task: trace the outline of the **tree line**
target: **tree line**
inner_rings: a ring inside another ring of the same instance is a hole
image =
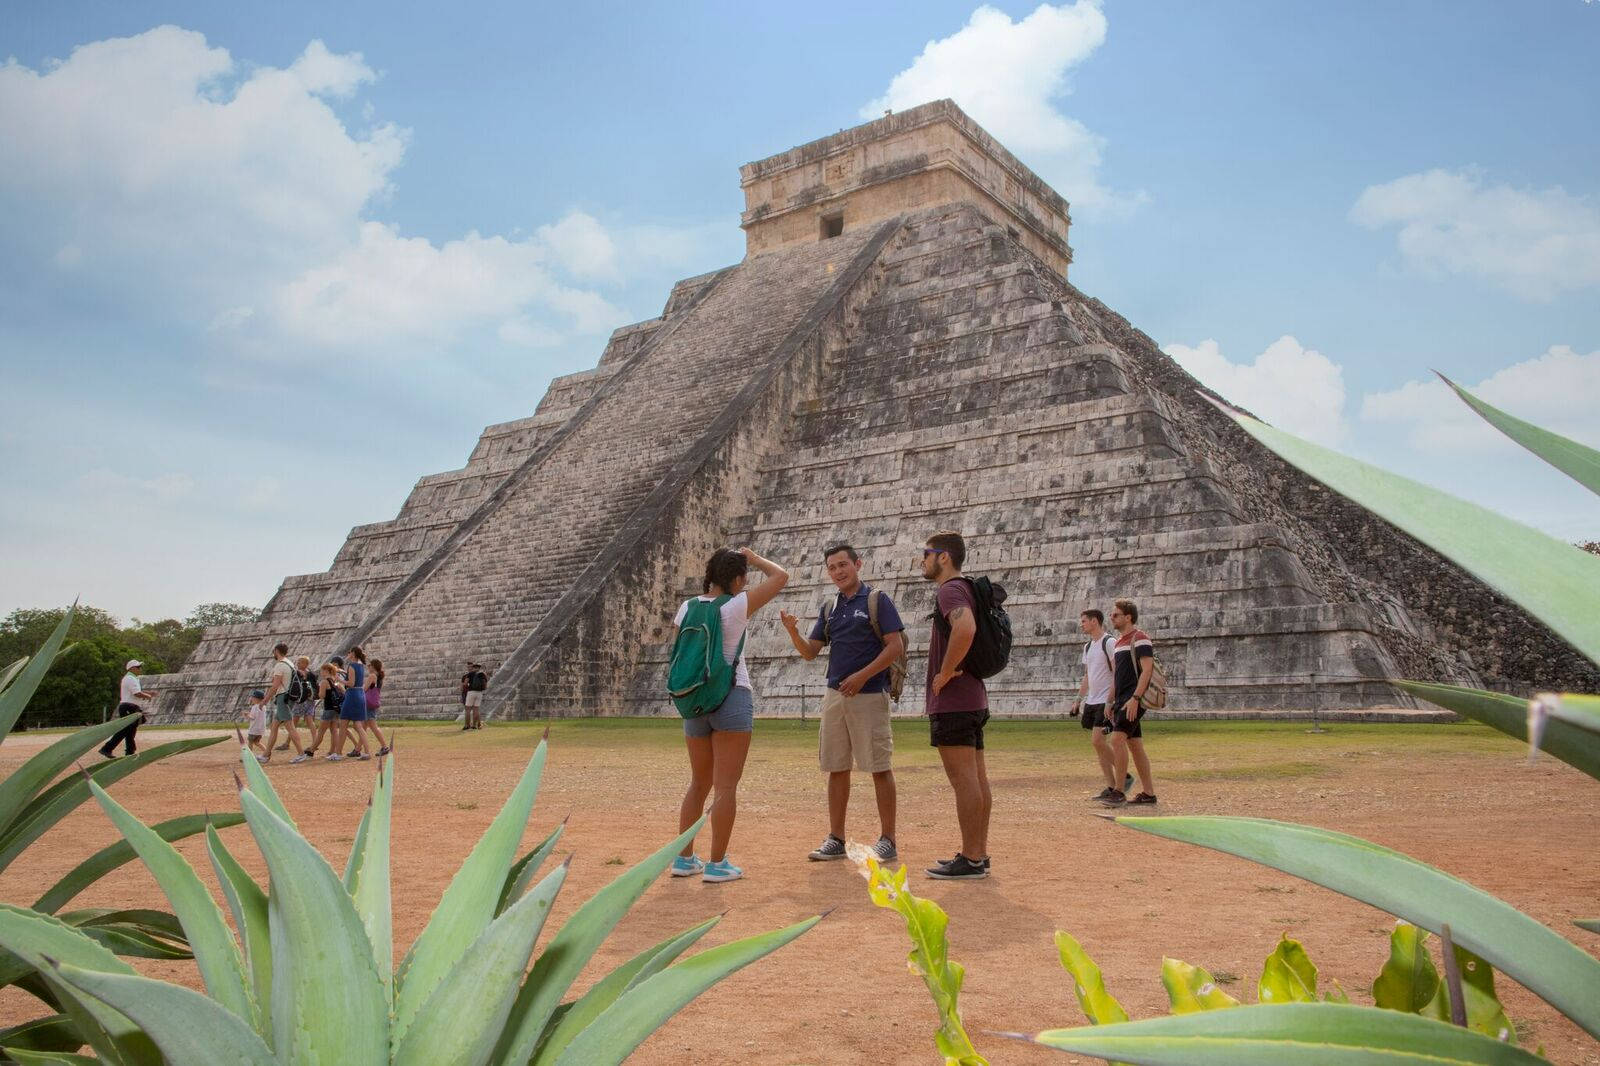
[[[71,646],[56,661],[15,727],[19,729],[98,723],[117,703],[117,686],[129,659],[141,660],[146,676],[179,669],[198,643],[206,626],[256,621],[260,611],[256,608],[230,603],[199,604],[184,620],[172,618],[149,622],[135,618],[127,626],[109,612],[90,606],[78,606],[67,636]],[[63,617],[65,610],[16,608],[0,622],[0,669],[19,659],[33,654]]]

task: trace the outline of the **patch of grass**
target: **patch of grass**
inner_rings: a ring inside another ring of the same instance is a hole
[[[619,866],[624,865],[624,860],[620,857],[613,857],[605,861],[604,865],[611,866]]]
[[[1324,776],[1334,772],[1326,764],[1304,760],[1293,760],[1220,767],[1205,767],[1169,771],[1164,776],[1180,780],[1201,781],[1253,780]]]
[[[458,802],[454,804],[455,808],[459,810],[468,811],[477,809],[478,805],[476,802],[472,802]]]

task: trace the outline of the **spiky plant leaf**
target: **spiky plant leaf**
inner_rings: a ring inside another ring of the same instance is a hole
[[[61,1014],[54,1014],[0,1029],[0,1048],[15,1049],[37,1052],[75,1052],[83,1046],[84,1042],[69,1018]]]
[[[1440,378],[1470,407],[1486,421],[1511,439],[1595,493],[1600,494],[1600,452],[1504,412],[1482,400],[1441,373]]]
[[[244,768],[246,785],[278,818],[297,831],[298,827],[282,801],[265,770],[246,744],[241,744],[239,750],[241,764]]]
[[[0,1051],[19,1066],[102,1066],[101,1060],[95,1057],[60,1051],[40,1051],[12,1046],[0,1045]]]
[[[555,897],[566,878],[569,866],[565,862],[492,922],[474,942],[417,1013],[395,1053],[392,1066],[430,1066],[445,1062],[476,1066],[487,1063],[518,994],[520,981]]]
[[[1390,938],[1390,953],[1372,987],[1374,1002],[1380,1008],[1416,1013],[1423,1011],[1434,999],[1441,986],[1439,975],[1426,946],[1428,932],[1404,920],[1397,922]]]
[[[47,913],[54,913],[97,880],[133,859],[136,855],[127,841],[118,841],[97,852],[64,876],[34,902],[32,909]],[[210,826],[225,828],[243,823],[243,816],[238,814],[200,814],[180,816],[150,827],[163,839],[170,842],[203,832]]]
[[[567,824],[565,818],[547,837],[514,864],[507,874],[501,894],[496,906],[496,916],[522,896],[543,862],[550,854],[563,834]]]
[[[1408,856],[1359,838],[1311,827],[1260,819],[1215,816],[1123,817],[1116,821],[1141,831],[1210,848],[1255,861],[1350,896],[1435,932],[1448,923],[1458,942],[1546,1000],[1593,1035],[1600,1036],[1600,962],[1517,909],[1452,876]]]
[[[8,684],[0,692],[0,743],[8,735],[61,650],[78,605],[74,602],[73,606],[67,610],[51,634]]]
[[[354,889],[350,894],[371,943],[376,967],[388,998],[392,978],[393,960],[391,883],[390,876],[390,832],[394,774],[393,756],[380,758],[371,801],[364,820],[368,822],[367,831],[361,843],[363,856],[357,866]]]
[[[1456,686],[1404,680],[1390,680],[1395,687],[1453,712],[1480,722],[1520,741],[1528,742],[1528,701],[1517,697]],[[1594,778],[1600,779],[1600,745],[1580,730],[1564,721],[1552,719],[1546,722],[1540,748]]]
[[[1317,1001],[1317,969],[1309,958],[1300,942],[1284,935],[1266,960],[1258,984],[1258,1001],[1262,1004]]]
[[[258,1031],[270,1039],[271,996],[273,967],[268,896],[228,850],[215,830],[207,827],[207,849],[209,858],[242,940],[245,960],[250,976],[252,993],[257,1012],[255,1024]]]
[[[86,727],[64,735],[28,759],[0,783],[0,828],[9,827],[25,807],[48,785],[85,753],[99,746],[123,727],[123,722],[115,720]]]
[[[255,1023],[256,1008],[245,978],[243,962],[237,945],[217,904],[190,864],[171,845],[113,799],[100,786],[91,782],[89,787],[101,807],[148,868],[167,897],[182,925],[208,994],[222,1006],[234,1012],[247,1026]]]
[[[1171,1013],[1179,1014],[1240,1006],[1239,1002],[1220,988],[1210,972],[1177,959],[1164,957],[1162,961],[1161,977],[1169,996]]]
[[[361,815],[342,877],[342,881],[347,891],[353,895],[362,860],[365,854],[366,840],[372,816],[370,799]]]
[[[24,656],[14,661],[0,671],[0,692],[4,691],[15,679],[28,662],[30,657]]]
[[[735,941],[703,952],[647,978],[621,996],[592,1023],[582,1030],[556,1061],[557,1066],[614,1066],[623,1062],[651,1033],[696,996],[728,975],[786,945],[821,921],[820,915],[782,929]]]
[[[1600,919],[1575,919],[1574,924],[1587,931],[1596,933],[1600,933]]]

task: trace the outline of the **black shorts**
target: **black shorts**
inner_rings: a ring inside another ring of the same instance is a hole
[[[1109,716],[1110,720],[1105,726],[1105,730],[1108,734],[1114,732],[1122,733],[1130,739],[1142,738],[1141,724],[1144,711],[1142,705],[1138,706],[1136,715],[1130,721],[1124,709],[1128,700],[1124,699],[1115,703]]]
[[[930,745],[936,747],[953,746],[972,747],[980,751],[984,749],[983,729],[989,718],[988,710],[935,713],[930,716]]]
[[[1105,714],[1105,703],[1084,704],[1081,709],[1081,726],[1086,730],[1091,730],[1108,724]]]

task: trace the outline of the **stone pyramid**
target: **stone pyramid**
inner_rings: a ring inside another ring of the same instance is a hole
[[[660,317],[616,330],[595,369],[555,380],[532,416],[486,429],[465,468],[421,478],[395,519],[354,528],[327,573],[287,577],[257,623],[211,628],[180,674],[155,681],[165,719],[232,714],[281,639],[316,661],[358,642],[387,664],[386,715],[453,716],[465,661],[478,658],[494,673],[486,710],[506,716],[672,713],[662,690],[674,611],[716,545],[748,543],[792,570],[782,604],[805,617],[832,593],[818,556],[825,542],[847,539],[864,553],[867,579],[894,594],[910,627],[913,681],[899,710],[919,711],[931,594],[915,569],[924,537],[940,527],[962,530],[969,540],[968,569],[1006,584],[1017,640],[1011,668],[990,686],[997,714],[1061,714],[1078,688],[1079,610],[1134,598],[1172,681],[1170,713],[1393,705],[1384,676],[1406,675],[1514,687],[1544,639],[1507,603],[1424,547],[1317,486],[1265,452],[1200,397],[1200,386],[1121,316],[1069,285],[1068,204],[948,100],[888,116],[742,168],[748,255],[742,263],[676,284]],[[747,648],[760,713],[797,715],[820,700],[820,667],[795,658],[774,613],[752,625]]]

